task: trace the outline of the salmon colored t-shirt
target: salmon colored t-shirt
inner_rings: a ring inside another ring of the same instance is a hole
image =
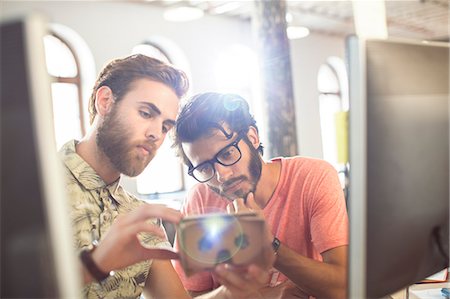
[[[281,162],[281,175],[274,193],[263,210],[266,222],[273,235],[279,239],[282,244],[302,255],[319,261],[323,261],[320,253],[339,246],[348,245],[348,220],[344,196],[336,171],[328,162],[317,159],[301,157],[275,158],[273,162]],[[190,191],[182,210],[183,214],[188,215],[204,214],[212,212],[225,211],[229,202],[215,193],[205,184],[197,184]],[[209,272],[198,273],[186,278],[179,262],[174,262],[174,266],[187,290],[194,291],[204,291],[216,288],[220,285]],[[287,280],[283,274],[275,272],[272,276],[272,285],[274,286]]]

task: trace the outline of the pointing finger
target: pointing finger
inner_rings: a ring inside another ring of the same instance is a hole
[[[246,206],[249,208],[253,210],[260,210],[260,208],[257,204],[254,198],[254,194],[253,193],[249,193],[246,199]]]

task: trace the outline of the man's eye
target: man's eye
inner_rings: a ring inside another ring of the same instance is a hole
[[[146,111],[140,110],[139,113],[143,118],[151,118],[152,116],[152,114]]]
[[[210,170],[210,168],[208,164],[207,164],[196,168],[197,171],[201,173],[208,173]]]
[[[221,158],[221,159],[225,160],[231,156],[231,155],[230,151],[225,151],[227,152],[222,152],[220,156]]]
[[[220,160],[226,161],[227,160],[233,157],[235,153],[235,149],[234,147],[230,147],[226,149],[220,154]]]
[[[165,134],[167,134],[173,127],[175,125],[169,122],[165,122],[163,123],[162,132]]]

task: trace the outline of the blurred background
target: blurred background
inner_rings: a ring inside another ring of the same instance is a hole
[[[262,142],[270,148],[271,144],[267,139],[267,117],[280,112],[264,110],[265,103],[262,94],[261,65],[258,61],[258,56],[264,46],[259,35],[261,25],[254,24],[263,22],[261,15],[255,16],[255,1],[195,0],[191,1],[169,0],[155,1],[132,0],[122,1],[0,1],[0,16],[2,20],[31,12],[39,12],[46,16],[50,22],[49,35],[45,38],[47,69],[53,80],[52,92],[56,141],[58,149],[68,139],[81,138],[89,126],[87,108],[88,99],[97,73],[111,59],[133,53],[143,53],[168,61],[187,72],[191,80],[190,94],[208,91],[231,92],[240,94],[249,101],[261,131]],[[288,39],[288,50],[281,54],[290,64],[290,75],[292,82],[292,97],[295,113],[292,119],[294,154],[327,159],[340,172],[342,183],[345,188],[345,159],[339,159],[335,114],[348,111],[348,84],[345,62],[345,41],[347,36],[356,33],[354,13],[355,9],[351,1],[286,1],[283,21]],[[383,1],[386,30],[389,37],[449,41],[449,4],[447,0]],[[169,138],[146,171],[136,178],[123,180],[127,189],[144,199],[161,199],[171,205],[177,206],[185,191],[194,182],[187,176],[184,168],[171,152]],[[366,5],[369,11],[366,21],[378,13]],[[270,158],[270,150],[266,154],[266,158]],[[269,74],[275,78],[278,74]]]

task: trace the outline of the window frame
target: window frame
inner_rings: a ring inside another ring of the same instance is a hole
[[[51,79],[52,79],[52,83],[64,83],[73,84],[77,87],[78,93],[78,103],[80,123],[81,134],[83,137],[86,133],[85,120],[85,114],[83,110],[83,93],[79,58],[78,57],[75,50],[73,48],[67,41],[64,37],[51,30],[47,34],[56,38],[66,46],[70,51],[74,59],[77,71],[76,77],[65,77],[53,76],[52,74],[48,73]]]
[[[187,187],[186,180],[187,170],[185,173],[185,167],[180,159],[176,159],[178,160],[178,169],[180,176],[180,187],[176,190],[166,192],[162,192],[142,193],[138,191],[138,178],[142,173],[136,177],[136,191],[139,195],[144,196],[150,198],[160,198],[162,194],[177,194],[181,192],[187,191]],[[154,42],[148,39],[134,46],[147,46],[152,47],[161,53],[169,64],[174,64],[174,61],[170,54],[168,50],[165,50],[163,46],[158,44],[157,42]],[[164,142],[168,142],[171,136],[167,136]],[[159,57],[149,56],[157,59],[161,59]],[[136,52],[133,50],[133,54],[136,53],[140,53],[142,52]],[[142,54],[147,55],[143,53]]]

